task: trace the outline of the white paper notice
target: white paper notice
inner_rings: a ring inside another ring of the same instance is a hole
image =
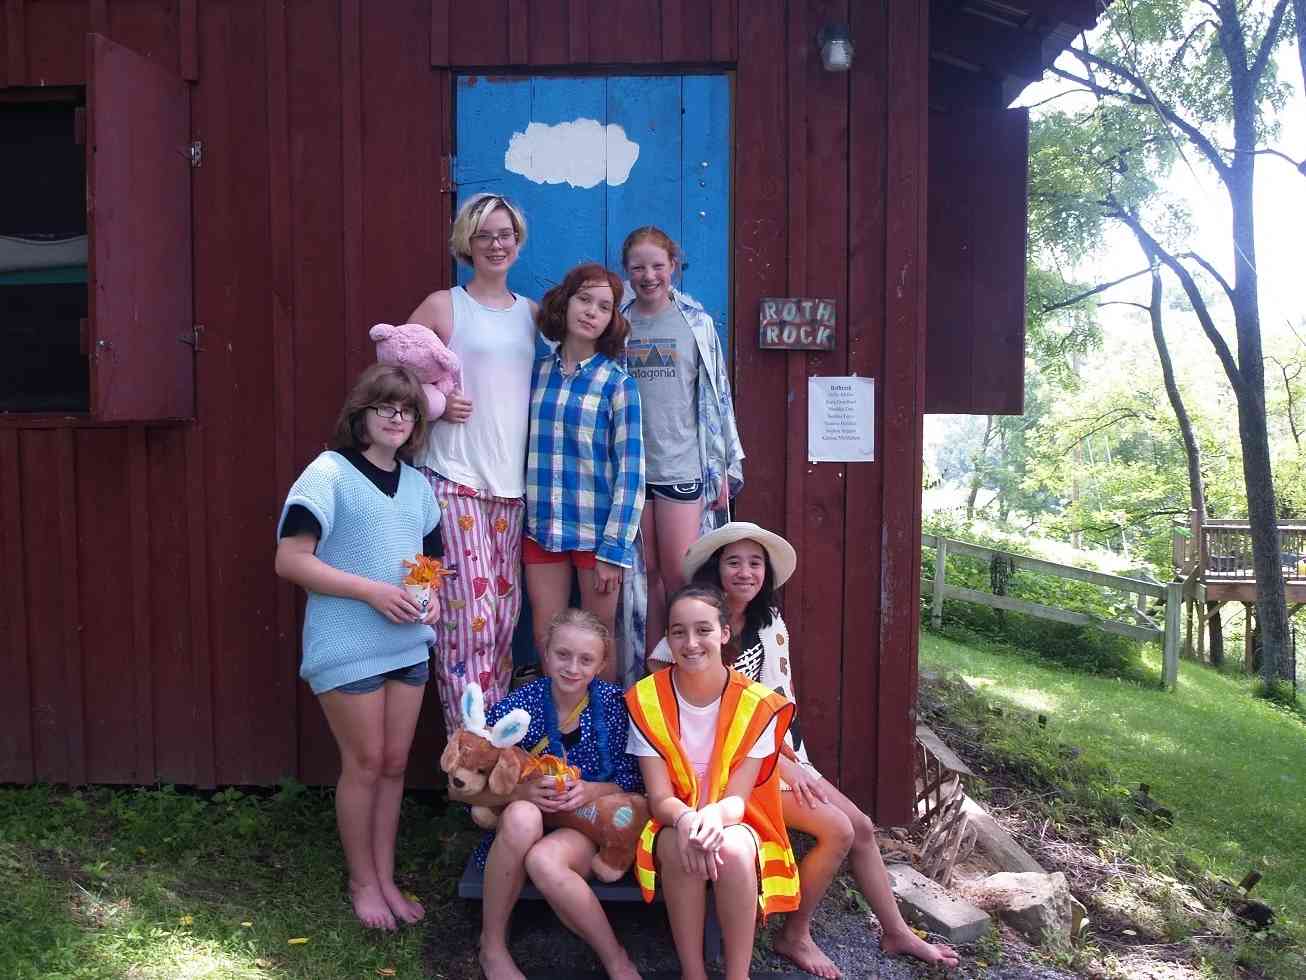
[[[846,377],[810,377],[808,397],[808,454],[810,462],[868,462],[874,460],[874,379],[850,376]]]

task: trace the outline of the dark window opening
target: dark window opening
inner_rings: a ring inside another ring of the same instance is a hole
[[[88,258],[83,93],[66,94],[60,101],[49,101],[49,95],[16,91],[0,94],[0,412],[89,412],[90,383],[84,324],[88,314]]]

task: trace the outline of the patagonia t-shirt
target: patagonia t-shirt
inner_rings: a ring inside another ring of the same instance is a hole
[[[673,304],[651,318],[640,316],[633,308],[630,312],[631,334],[626,347],[627,370],[638,383],[642,408],[646,480],[650,484],[687,483],[702,480],[698,449],[696,403],[699,356],[692,332],[684,317]]]

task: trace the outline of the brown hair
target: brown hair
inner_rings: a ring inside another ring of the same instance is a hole
[[[374,364],[363,371],[348,394],[337,418],[332,441],[334,449],[353,448],[361,451],[368,447],[365,413],[373,405],[388,403],[415,410],[417,420],[408,438],[398,451],[407,458],[415,456],[424,447],[428,432],[428,422],[425,416],[426,396],[416,376],[404,365]]]
[[[651,225],[646,225],[635,229],[629,233],[623,243],[621,255],[623,269],[628,268],[628,253],[633,247],[642,242],[647,241],[667,252],[677,271],[681,268],[683,256],[677,244],[659,227]]]
[[[727,626],[729,622],[729,615],[726,597],[721,589],[712,584],[695,581],[682,587],[674,592],[667,603],[668,623],[670,619],[670,611],[677,602],[686,599],[696,599],[716,608],[718,612],[721,627]]]
[[[618,308],[622,300],[623,288],[620,278],[599,263],[585,263],[570,270],[561,283],[549,290],[541,299],[536,317],[537,326],[544,337],[556,343],[561,343],[566,337],[567,307],[570,299],[587,284],[608,285],[613,293],[613,305],[610,323],[596,342],[597,350],[610,358],[617,358],[623,350],[629,331],[629,324]]]
[[[610,637],[610,633],[606,625],[593,613],[575,608],[567,608],[558,613],[550,620],[545,646],[547,650],[551,645],[556,631],[561,627],[570,626],[591,633],[600,639],[603,647],[603,654],[606,659]]]

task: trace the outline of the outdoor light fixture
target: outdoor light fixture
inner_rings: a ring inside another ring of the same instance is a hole
[[[817,43],[819,47],[824,68],[830,72],[845,72],[851,69],[854,52],[854,47],[847,24],[830,24],[823,27],[817,35]]]

